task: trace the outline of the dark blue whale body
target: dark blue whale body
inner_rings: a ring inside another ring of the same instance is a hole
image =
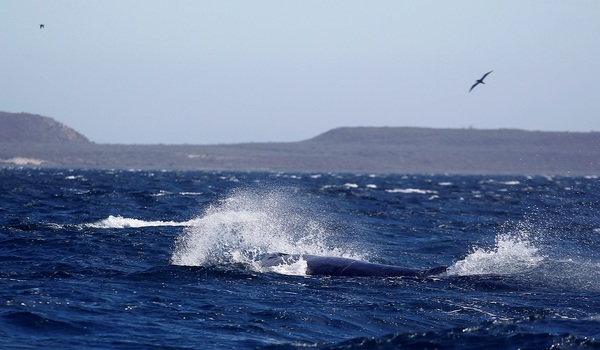
[[[422,278],[434,275],[439,275],[447,270],[447,266],[442,266],[426,270],[406,268],[396,266],[373,263],[366,262],[352,259],[336,257],[324,257],[312,255],[286,254],[282,253],[274,253],[267,256],[261,260],[260,264],[264,267],[270,267],[297,262],[301,258],[307,262],[307,275],[347,276],[371,276],[394,277],[413,277]]]

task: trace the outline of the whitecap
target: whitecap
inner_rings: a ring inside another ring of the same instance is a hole
[[[386,190],[386,192],[390,193],[394,193],[413,194],[436,194],[439,192],[431,190],[426,190],[410,188],[406,188],[404,189],[390,189]]]
[[[520,183],[520,181],[516,180],[512,180],[514,181],[509,181],[501,182],[501,184],[512,186],[521,184]]]
[[[208,207],[202,215],[192,221],[176,240],[171,259],[172,265],[199,266],[239,263],[256,269],[256,263],[264,254],[280,252],[291,254],[306,254],[326,256],[340,256],[354,258],[362,257],[347,253],[351,250],[336,242],[335,246],[331,240],[332,232],[328,230],[329,225],[326,217],[320,217],[320,212],[315,209],[315,203],[304,204],[302,199],[291,195],[288,191],[284,192],[271,191],[265,192],[256,192],[249,190],[239,190],[230,196]]]
[[[89,228],[110,229],[135,228],[150,227],[173,226],[188,226],[193,224],[193,221],[180,222],[172,221],[148,221],[132,218],[127,218],[120,216],[114,216],[110,215],[108,218],[92,223],[82,225]]]
[[[469,275],[505,275],[521,273],[539,265],[544,259],[535,245],[527,233],[519,232],[498,235],[495,240],[495,244],[492,248],[475,247],[472,253],[468,254],[464,259],[458,261],[448,268],[448,274],[464,276]]]

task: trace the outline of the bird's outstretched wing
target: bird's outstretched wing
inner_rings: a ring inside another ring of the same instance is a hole
[[[472,85],[469,91],[470,93],[472,89],[473,91],[473,88],[479,84],[479,81],[476,82],[476,83]]]
[[[483,75],[483,77],[479,80],[482,80],[483,81],[487,76],[488,75],[492,72],[494,72],[492,71],[494,70],[490,71]]]

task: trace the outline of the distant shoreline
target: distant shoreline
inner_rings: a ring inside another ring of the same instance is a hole
[[[600,133],[553,133],[512,130],[454,130],[395,128],[339,128],[306,141],[287,143],[258,143],[215,145],[116,145],[85,143],[66,143],[60,144],[38,143],[0,143],[0,167],[12,167],[16,166],[35,167],[109,169],[263,171],[309,172],[421,173],[556,175],[600,175]]]
[[[333,129],[308,140],[296,142],[249,143],[210,145],[121,145],[92,143],[84,136],[50,118],[34,115],[0,112],[0,121],[4,127],[0,132],[0,168],[19,167],[165,170],[248,171],[391,173],[400,173],[550,175],[578,176],[585,175],[600,175],[600,132],[549,132],[512,129],[443,129],[404,127],[345,127]]]

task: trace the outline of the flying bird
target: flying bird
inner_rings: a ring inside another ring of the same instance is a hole
[[[39,27],[41,29],[45,28],[45,25],[44,24],[40,24]]]
[[[485,84],[483,80],[487,77],[486,76],[490,74],[493,70],[484,74],[480,79],[476,80],[475,84],[472,85],[469,91],[470,93],[472,89],[479,84]]]

